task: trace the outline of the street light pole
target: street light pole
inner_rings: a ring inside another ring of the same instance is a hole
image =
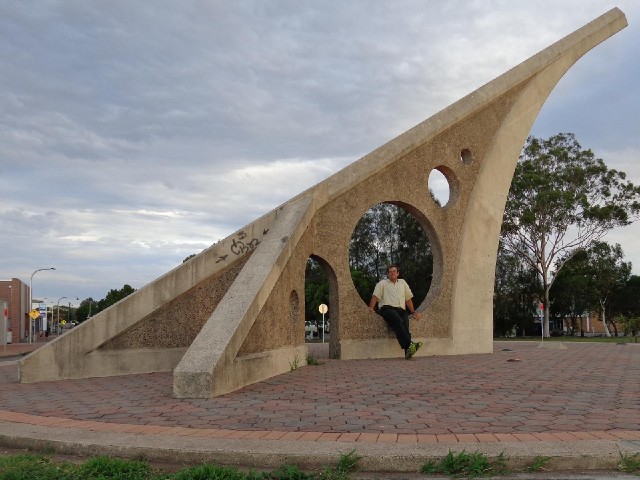
[[[50,270],[56,270],[56,267],[50,267],[46,268],[42,268],[35,271],[31,274],[30,282],[29,297],[29,312],[31,312],[33,305],[33,288],[32,286],[33,282],[33,278],[35,274],[41,271]],[[32,344],[33,342],[33,320],[29,315],[29,343]]]
[[[8,319],[9,329],[12,329],[11,326],[12,312],[13,314],[12,307],[12,285],[9,285],[9,289],[8,310]],[[6,350],[7,340],[6,336],[8,335],[6,329],[4,333],[5,335],[5,343],[4,341],[5,348],[5,352]],[[12,341],[13,343],[13,338]]]
[[[47,297],[44,297],[39,304],[39,309],[40,315],[42,315],[42,311],[41,309],[44,304],[45,311],[45,318],[43,323],[42,316],[38,317],[38,319],[40,322],[39,326],[41,335],[46,335],[46,331],[47,329],[46,325],[48,317]],[[37,340],[35,334],[36,329],[34,324],[34,344]]]
[[[57,303],[57,321],[55,334],[59,334],[60,320],[60,313],[59,308],[61,299],[65,299],[69,297],[64,296],[60,298]]]

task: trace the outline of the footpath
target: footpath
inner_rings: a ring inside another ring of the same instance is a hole
[[[430,356],[428,345],[411,361],[400,359],[339,361],[327,358],[327,344],[309,344],[310,353],[321,364],[306,366],[214,399],[173,399],[171,373],[165,373],[19,384],[16,360],[0,358],[0,445],[9,448],[24,448],[77,455],[108,455],[182,464],[207,462],[264,469],[290,463],[312,469],[334,464],[342,454],[353,451],[362,457],[358,465],[363,472],[404,472],[413,475],[429,460],[439,460],[450,452],[480,452],[493,459],[504,458],[511,469],[521,470],[544,458],[546,470],[614,470],[622,457],[640,453],[640,344],[621,344],[564,343],[565,348],[540,347],[540,342],[495,342],[493,354],[440,357]],[[25,353],[16,344],[11,355]]]
[[[45,342],[37,342],[35,343],[12,343],[0,346],[0,361],[4,359],[13,358],[15,357],[18,358],[27,354],[42,346]]]

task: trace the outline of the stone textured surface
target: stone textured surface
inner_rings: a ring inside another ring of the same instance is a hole
[[[251,255],[249,254],[230,267],[206,279],[159,310],[147,316],[120,334],[103,344],[99,349],[110,350],[115,350],[145,348],[168,348],[187,347],[191,344],[245,264]]]

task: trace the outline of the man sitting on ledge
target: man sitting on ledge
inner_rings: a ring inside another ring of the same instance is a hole
[[[401,347],[405,352],[405,359],[411,359],[412,357],[422,345],[422,342],[412,342],[409,327],[409,316],[406,307],[416,320],[420,318],[420,314],[415,311],[412,301],[413,293],[405,280],[399,278],[399,270],[397,265],[393,264],[388,267],[387,273],[388,279],[383,280],[378,283],[375,288],[369,306],[371,311],[375,312],[375,306],[379,302],[379,313],[393,330]]]

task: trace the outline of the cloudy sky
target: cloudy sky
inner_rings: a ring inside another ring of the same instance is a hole
[[[406,130],[615,6],[625,11],[630,26],[588,54],[564,77],[542,110],[531,133],[545,137],[561,132],[574,132],[583,147],[590,148],[612,168],[623,170],[633,182],[640,184],[640,4],[637,0],[437,1],[326,0],[196,1],[38,1],[0,2],[0,279],[20,278],[28,284],[33,270],[53,266],[57,271],[40,272],[33,278],[34,296],[54,305],[60,296],[102,299],[110,289],[128,284],[138,289],[181,263],[184,258],[207,247]],[[606,240],[620,243],[640,275],[640,227],[636,224],[611,233]]]

